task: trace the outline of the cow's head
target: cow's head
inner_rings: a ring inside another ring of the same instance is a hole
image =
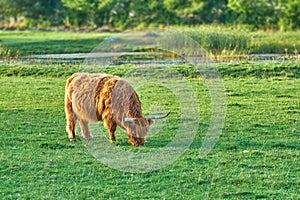
[[[145,138],[147,134],[149,131],[150,125],[153,124],[153,119],[161,119],[165,118],[170,114],[168,113],[169,114],[158,116],[160,115],[149,116],[138,118],[123,118],[123,122],[125,126],[128,137],[133,146],[143,146],[145,143]]]

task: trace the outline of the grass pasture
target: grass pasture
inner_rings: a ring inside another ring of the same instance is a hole
[[[4,31],[0,33],[0,43],[13,50],[17,50],[20,56],[28,55],[43,54],[51,54],[74,53],[78,53],[89,52],[101,42],[109,34],[101,33],[88,33],[66,32],[57,32],[35,31]]]
[[[233,57],[244,56],[250,53],[259,54],[277,53],[278,54],[291,54],[297,56],[300,51],[300,36],[299,31],[287,32],[275,32],[251,31],[245,28],[237,28],[209,25],[211,26],[181,27],[170,27],[170,30],[176,30],[191,37],[195,40],[212,55],[224,57]],[[114,35],[114,33],[80,32],[64,32],[30,31],[0,31],[0,58],[7,58],[27,55],[48,54],[79,53],[89,53],[98,45],[102,42],[105,37]]]
[[[68,75],[78,71],[78,67],[65,65],[39,65],[5,64],[1,63],[0,68],[0,173],[0,199],[300,199],[300,181],[299,177],[300,165],[299,159],[300,149],[300,63],[237,64],[233,65],[221,64],[217,66],[222,76],[226,90],[227,111],[225,125],[223,132],[214,149],[203,159],[199,159],[199,149],[210,122],[210,98],[203,78],[195,75],[191,66],[185,65],[175,68],[185,75],[195,90],[198,98],[201,114],[198,132],[193,142],[180,158],[166,168],[146,173],[129,173],[116,170],[104,165],[93,157],[84,146],[81,139],[74,143],[69,143],[65,129],[64,102],[64,91],[65,81]],[[147,146],[136,148],[131,146],[123,132],[117,131],[117,145],[128,151],[145,152],[158,149],[169,138],[163,138],[160,134],[149,138]],[[157,93],[156,98],[163,104],[178,107],[167,96],[173,95],[169,93]],[[141,88],[140,95],[146,113],[153,99],[145,98],[150,89]],[[171,115],[167,122],[170,127],[165,137],[172,135],[172,128],[176,130],[177,119]],[[133,66],[121,66],[110,69],[109,73],[121,75]]]

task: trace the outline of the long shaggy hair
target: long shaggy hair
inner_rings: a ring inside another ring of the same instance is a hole
[[[117,125],[126,130],[129,139],[133,146],[137,146],[144,145],[146,135],[149,130],[149,126],[154,122],[150,119],[147,119],[142,116],[142,112],[141,103],[137,94],[132,87],[127,81],[123,80],[118,77],[104,74],[96,74],[78,73],[73,75],[67,80],[65,92],[65,108],[67,123],[66,129],[69,134],[70,141],[76,140],[75,129],[77,119],[78,120],[82,130],[83,137],[90,140],[92,137],[89,130],[88,123],[93,122],[103,121],[110,134],[110,139],[112,142],[116,141],[115,132]],[[130,121],[123,121],[127,118],[133,119]]]

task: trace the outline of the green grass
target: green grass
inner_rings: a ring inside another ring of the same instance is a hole
[[[289,32],[252,32],[246,29],[237,29],[228,27],[216,26],[200,26],[196,27],[170,27],[173,29],[188,35],[194,39],[210,53],[216,56],[241,56],[250,53],[282,53],[299,54],[300,50],[300,36],[299,31]],[[7,54],[8,49],[19,56],[36,54],[69,53],[86,53],[90,52],[102,42],[105,37],[112,35],[112,34],[89,32],[91,33],[59,32],[27,31],[2,31],[0,34],[0,53],[1,51],[1,45],[5,47],[6,57],[12,56],[11,54]]]
[[[214,55],[228,56],[241,55],[247,54],[250,50],[248,46],[249,42],[250,42],[250,38],[247,32],[243,30],[237,30],[220,26],[201,26],[192,28],[186,27],[179,27],[175,29],[187,35],[192,38],[196,41],[205,49],[211,54]]]
[[[19,50],[14,48],[8,47],[4,45],[3,46],[0,42],[0,56],[1,60],[3,57],[4,59],[11,58],[17,58],[19,55]]]
[[[187,76],[198,96],[201,113],[199,127],[195,140],[182,156],[168,167],[147,173],[128,173],[112,169],[102,164],[93,157],[84,146],[83,140],[79,140],[75,143],[70,143],[65,132],[64,102],[64,91],[65,81],[68,75],[79,70],[77,66],[53,65],[52,66],[40,65],[33,66],[20,64],[8,65],[1,64],[0,93],[0,183],[0,199],[165,199],[300,199],[299,191],[300,115],[300,81],[299,77],[300,65],[296,63],[279,63],[262,64],[218,65],[226,89],[227,113],[223,133],[213,150],[203,159],[199,159],[199,149],[210,122],[210,97],[203,79],[193,73],[194,69],[188,65],[174,67]],[[148,140],[149,144],[139,148],[131,147],[124,133],[118,130],[116,145],[127,151],[146,152],[157,149],[166,143],[177,127],[176,112],[168,118],[166,130],[163,135],[155,135]],[[160,92],[160,87],[151,88],[143,87],[138,90],[146,113],[154,100],[175,110],[179,109],[171,93]],[[121,75],[134,67],[119,66],[110,69],[109,73]],[[289,73],[277,73],[283,71]]]
[[[47,54],[51,53],[55,54],[68,53],[76,53],[89,52],[100,43],[101,43],[108,34],[98,33],[86,33],[64,32],[55,32],[33,31],[2,31],[0,34],[0,42],[8,47],[19,50],[19,55]]]
[[[175,27],[175,29],[184,33],[196,40],[198,43],[210,53],[214,55],[229,56],[235,56],[242,55],[250,53],[277,53],[286,54],[284,53],[294,54],[298,55],[300,51],[300,31],[294,31],[284,32],[276,31],[272,32],[256,31],[255,32],[251,31],[246,28],[237,28],[231,27],[217,26],[207,25],[209,26],[183,27]]]
[[[286,54],[284,53],[294,54],[298,55],[300,51],[300,31],[288,32],[263,32],[257,31],[259,32],[254,32],[249,35],[252,37],[251,42],[251,46],[254,51],[252,52],[255,53],[281,53]]]

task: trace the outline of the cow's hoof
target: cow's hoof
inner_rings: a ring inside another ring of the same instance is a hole
[[[92,135],[91,137],[84,137],[84,139],[88,140],[92,140],[93,139]]]
[[[70,138],[70,142],[76,142],[76,138]]]

